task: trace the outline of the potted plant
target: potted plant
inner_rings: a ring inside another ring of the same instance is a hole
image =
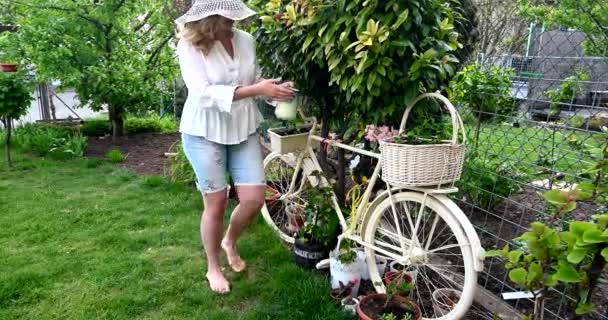
[[[416,284],[417,274],[418,274],[416,270],[413,270],[402,264],[397,261],[392,261],[389,265],[389,271],[385,274],[385,278],[388,277],[389,281],[393,278],[398,274],[403,273],[407,274],[410,277],[413,284]]]
[[[19,57],[17,45],[18,41],[15,34],[9,32],[5,32],[0,35],[0,71],[5,72],[12,73],[17,72],[18,68],[18,63]]]
[[[338,218],[331,204],[332,192],[331,187],[312,188],[309,192],[309,200],[304,210],[306,218],[304,225],[299,231],[294,243],[294,257],[296,264],[309,269],[315,268],[316,264],[322,260],[328,258],[330,249],[336,244],[339,224]]]
[[[353,296],[357,296],[358,292],[359,284],[361,280],[361,275],[360,266],[357,259],[357,252],[354,246],[354,241],[347,239],[343,239],[339,241],[338,248],[330,253],[330,264],[331,284],[332,288],[338,288],[341,282],[350,283],[354,283],[352,293]]]
[[[441,288],[435,290],[432,294],[432,300],[435,316],[443,316],[449,314],[453,308],[457,305],[460,298],[460,291],[450,288]]]
[[[395,286],[399,287],[403,286],[407,288],[409,284],[410,285],[414,285],[414,279],[410,272],[400,271],[399,272],[393,271],[387,271],[384,276],[383,281],[386,286]],[[401,294],[406,294],[406,292],[402,292]]]
[[[275,112],[276,117],[282,120],[282,127],[270,128],[267,130],[270,140],[271,147],[274,152],[285,154],[297,151],[302,150],[307,146],[309,134],[312,127],[311,123],[305,123],[304,119],[299,118],[296,110],[301,101],[300,97],[296,97],[290,102],[266,102],[276,107]]]
[[[412,283],[400,282],[392,282],[387,288],[387,294],[374,294],[368,295],[362,298],[357,306],[357,314],[360,320],[382,320],[389,319],[404,320],[402,319],[416,320],[421,319],[421,312],[418,306],[412,301],[404,295],[408,294],[412,291],[413,287]]]

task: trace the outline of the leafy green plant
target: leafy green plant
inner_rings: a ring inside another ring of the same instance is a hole
[[[508,68],[504,68],[494,65],[484,65],[475,63],[466,67],[461,71],[457,73],[449,88],[450,98],[455,102],[465,107],[476,115],[479,120],[483,121],[492,119],[495,115],[508,116],[513,112],[514,103],[509,97],[512,84],[512,79],[515,75],[514,69]]]
[[[389,313],[381,315],[380,319],[378,320],[397,320],[396,316],[395,315],[391,313]]]
[[[340,242],[340,246],[338,251],[338,255],[337,257],[340,262],[345,265],[350,264],[356,261],[357,256],[357,252],[355,250],[355,242],[349,239],[342,239]]]
[[[11,32],[4,32],[0,34],[0,48],[3,48],[0,52],[0,63],[11,64],[19,64],[22,57],[22,52],[19,41],[16,34]]]
[[[496,158],[486,159],[482,157],[477,157],[473,153],[469,158],[463,172],[459,186],[467,196],[469,202],[479,207],[487,209],[493,208],[501,202],[503,198],[509,197],[520,189],[520,182],[525,178],[524,174],[519,172],[516,166],[508,162],[501,161]]]
[[[585,119],[581,116],[580,115],[576,115],[571,118],[568,121],[571,127],[576,128],[582,128],[585,123]]]
[[[584,93],[585,89],[585,85],[584,82],[589,80],[589,75],[581,71],[577,71],[575,75],[567,77],[560,85],[559,89],[550,90],[545,93],[551,102],[550,107],[550,116],[555,117],[561,113],[561,105],[567,103],[573,103],[577,97]]]
[[[85,120],[80,129],[83,135],[91,137],[98,137],[107,135],[111,133],[111,123],[107,120]]]
[[[55,159],[62,160],[83,156],[87,145],[87,138],[80,133],[78,128],[74,127],[44,124],[27,124],[15,130],[15,140],[22,151],[29,152],[42,157],[47,155]]]
[[[126,133],[130,135],[142,133],[159,132],[157,133],[172,132],[177,132],[177,125],[174,119],[170,117],[160,117],[154,113],[150,113],[144,117],[130,117],[126,119],[124,125]],[[83,134],[87,136],[102,136],[111,134],[111,123],[107,120],[86,120],[81,127]]]
[[[110,162],[115,163],[119,163],[123,162],[125,157],[123,156],[122,152],[118,149],[113,149],[107,153],[106,157]]]
[[[87,144],[87,137],[77,134],[62,138],[58,138],[53,141],[48,151],[49,157],[59,160],[65,160],[79,157],[83,157]]]
[[[579,315],[593,311],[595,307],[590,298],[603,272],[608,266],[608,212],[606,198],[608,191],[608,182],[604,178],[608,170],[608,136],[606,143],[596,151],[598,156],[597,161],[586,173],[590,172],[596,175],[596,181],[580,183],[573,190],[552,190],[542,194],[552,209],[554,216],[548,221],[548,225],[538,222],[533,223],[530,230],[515,240],[522,244],[522,248],[510,251],[508,245],[501,250],[489,251],[486,256],[501,256],[507,260],[505,266],[509,271],[509,279],[522,288],[531,292],[535,300],[535,311],[528,319],[540,320],[544,318],[544,304],[547,294],[547,289],[559,285],[573,287],[578,296],[575,313]],[[552,226],[570,212],[576,209],[579,201],[594,201],[603,206],[602,214],[594,215],[592,221],[571,221],[565,231]]]
[[[335,243],[338,231],[339,221],[332,204],[333,191],[329,186],[317,186],[308,190],[308,202],[305,208],[305,212],[306,220],[304,225],[298,233],[298,237],[301,241],[306,242],[321,244],[328,247]],[[321,173],[316,173],[317,179],[320,179]]]
[[[194,171],[189,161],[186,156],[182,147],[181,142],[176,142],[169,150],[175,155],[170,157],[169,164],[165,166],[164,173],[172,183],[194,184],[196,179]]]
[[[31,82],[27,78],[25,73],[22,71],[15,73],[8,73],[0,72],[0,118],[6,131],[5,140],[5,159],[9,168],[12,166],[10,153],[11,145],[12,123],[15,120],[26,114],[28,108],[32,99],[32,91],[33,87]]]

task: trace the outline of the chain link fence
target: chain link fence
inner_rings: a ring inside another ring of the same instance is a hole
[[[546,221],[552,218],[551,209],[543,198],[542,193],[552,189],[568,189],[584,181],[596,182],[596,176],[582,174],[595,161],[587,150],[607,144],[606,135],[601,133],[601,127],[608,126],[608,58],[604,56],[588,56],[584,49],[585,34],[575,30],[546,28],[542,23],[531,24],[519,19],[515,13],[516,1],[477,1],[480,39],[478,53],[474,63],[514,70],[508,95],[490,91],[481,93],[489,98],[499,95],[511,102],[513,112],[505,114],[482,110],[471,112],[463,110],[471,136],[477,137],[471,144],[470,157],[465,169],[458,197],[459,204],[475,226],[486,250],[498,249],[508,244],[513,248],[519,245],[514,239],[524,233],[534,221]],[[494,295],[493,305],[484,305],[487,312],[475,312],[482,318],[520,319],[524,314],[531,314],[534,307],[533,300],[526,298],[505,300],[503,294],[521,291],[509,279],[504,260],[497,258],[487,258],[478,282],[480,292]],[[545,319],[574,319],[575,299],[563,288],[557,288],[549,293],[545,308]],[[579,319],[608,319],[608,287],[605,273],[591,300],[597,307],[597,311]],[[560,221],[564,225],[573,220],[590,220],[592,215],[606,211],[605,207],[589,203],[579,203],[579,207]]]

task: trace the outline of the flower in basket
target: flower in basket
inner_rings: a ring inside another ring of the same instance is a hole
[[[395,129],[385,126],[378,127],[374,125],[366,125],[366,133],[365,138],[367,141],[374,142],[383,141],[391,139],[399,135],[399,131]]]

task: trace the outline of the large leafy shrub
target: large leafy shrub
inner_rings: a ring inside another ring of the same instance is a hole
[[[465,107],[476,116],[479,120],[484,121],[493,119],[496,115],[503,116],[508,116],[512,114],[515,105],[510,97],[510,92],[512,84],[512,79],[515,75],[514,70],[509,68],[503,68],[493,65],[484,65],[475,63],[466,67],[458,73],[455,78],[450,84],[450,98],[455,102]]]
[[[458,14],[459,1],[421,0],[417,1],[340,0],[268,1],[264,6],[260,0],[253,0],[249,2],[261,9],[261,18],[255,32],[258,43],[258,54],[265,72],[271,76],[294,80],[301,91],[323,110],[317,110],[317,115],[327,121],[333,121],[345,129],[344,123],[356,128],[366,123],[378,123],[399,118],[405,104],[423,92],[441,89],[456,71],[458,61],[454,54],[461,46],[454,24],[460,18]]]
[[[461,1],[455,0],[290,0],[250,0],[249,3],[260,11],[261,18],[253,28],[258,44],[258,55],[265,76],[292,80],[307,99],[308,113],[316,116],[323,123],[321,135],[326,137],[333,128],[339,138],[348,143],[360,136],[367,123],[397,125],[406,105],[421,93],[443,89],[457,70],[458,62],[456,54],[461,47],[461,38],[456,26],[464,30]],[[338,197],[344,200],[345,176],[345,158],[342,150],[338,150],[336,172]],[[437,105],[428,102],[428,108],[417,108],[412,120],[423,118],[437,119]],[[322,151],[321,165],[326,161]]]
[[[81,134],[77,127],[72,127],[43,124],[27,124],[15,130],[15,141],[21,150],[39,156],[48,156],[55,159],[62,160],[85,156],[84,155],[87,143],[86,137]]]

